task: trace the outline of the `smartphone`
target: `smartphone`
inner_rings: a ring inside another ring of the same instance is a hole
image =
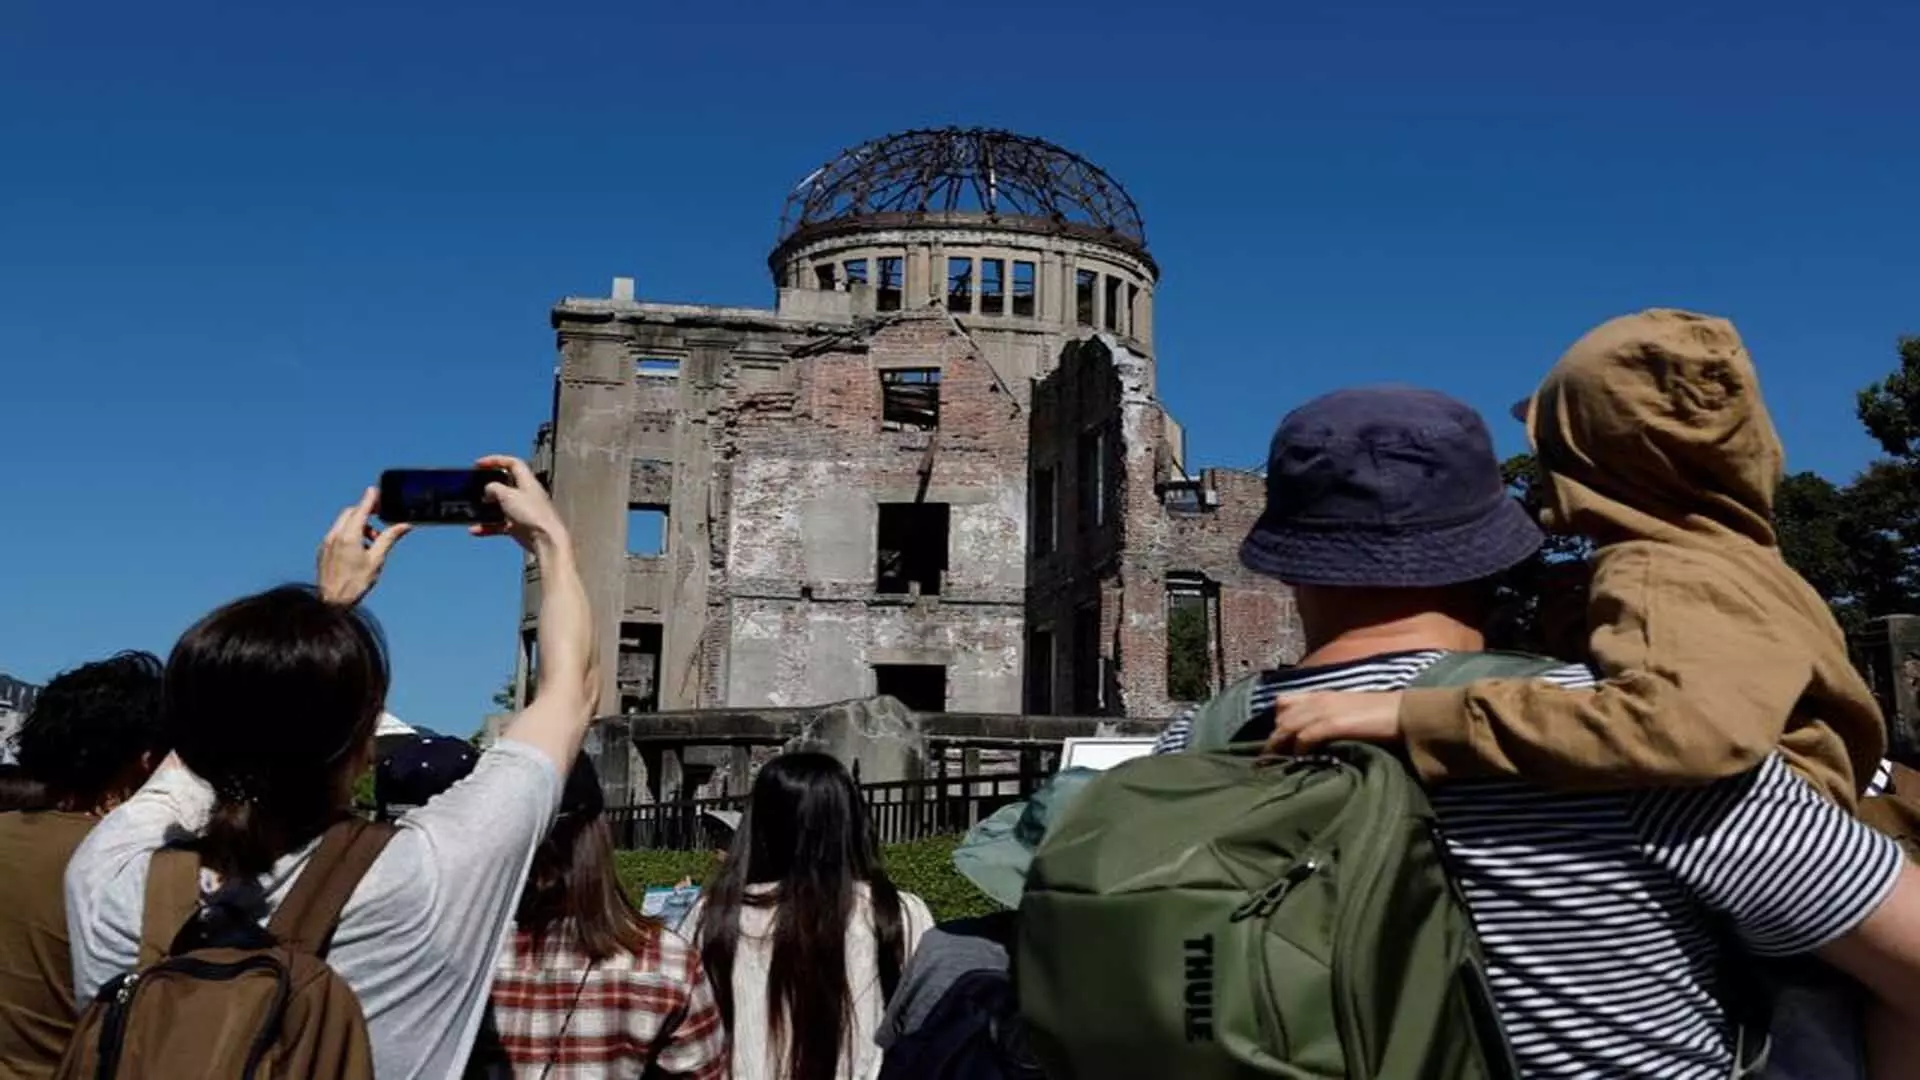
[[[381,474],[379,486],[379,516],[384,522],[428,525],[497,523],[504,520],[501,507],[484,497],[488,483],[513,484],[510,475],[498,469],[390,469]]]

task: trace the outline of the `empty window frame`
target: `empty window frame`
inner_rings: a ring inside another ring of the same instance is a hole
[[[876,576],[876,592],[885,595],[939,595],[948,564],[950,507],[942,503],[883,503],[878,505]]]
[[[1085,531],[1106,525],[1109,511],[1109,486],[1110,482],[1109,437],[1105,426],[1083,432],[1078,439],[1077,452],[1078,464],[1077,487],[1080,530]]]
[[[525,628],[521,634],[521,647],[524,657],[524,685],[522,701],[522,707],[531,703],[534,699],[538,683],[539,667],[538,628]]]
[[[658,680],[664,628],[658,623],[621,622],[619,632],[616,684],[619,695],[621,714],[658,711]]]
[[[677,378],[680,372],[680,360],[671,358],[643,357],[636,361],[636,374],[643,377],[656,378]]]
[[[668,508],[662,505],[650,504],[634,504],[629,506],[627,521],[627,550],[630,555],[646,557],[656,557],[665,553],[668,539]]]
[[[980,264],[980,313],[984,315],[1002,315],[1006,312],[1005,275],[1005,261],[998,259],[981,259]]]
[[[883,428],[891,430],[932,430],[939,427],[941,372],[938,368],[882,370],[880,374],[883,399],[882,406]]]
[[[877,260],[878,271],[876,286],[876,309],[880,311],[900,310],[903,302],[905,263],[904,257],[882,257]]]
[[[843,265],[844,274],[843,279],[848,287],[869,285],[868,270],[868,261],[864,259],[848,260]]]
[[[1104,659],[1101,654],[1100,629],[1100,612],[1097,604],[1089,603],[1077,609],[1074,615],[1072,646],[1073,654],[1071,677],[1072,704],[1075,715],[1099,715],[1104,709]]]
[[[1056,473],[1052,467],[1036,469],[1032,479],[1031,542],[1032,553],[1038,557],[1052,553],[1056,546],[1057,522],[1058,515]]]
[[[951,313],[971,313],[974,288],[974,260],[970,257],[949,257],[947,261],[947,307]]]
[[[915,713],[942,713],[947,708],[947,668],[942,665],[916,664],[878,664],[873,666],[876,695],[893,697]]]
[[[1138,285],[1129,283],[1127,287],[1127,331],[1130,336],[1139,338],[1142,324],[1141,291]]]
[[[837,288],[836,266],[831,263],[823,263],[815,266],[816,287],[822,291],[833,291]]]
[[[1170,574],[1167,579],[1166,679],[1168,698],[1178,702],[1204,701],[1211,693],[1212,649],[1211,585],[1202,574]]]
[[[1122,281],[1114,276],[1104,276],[1104,306],[1103,319],[1105,330],[1118,330],[1121,311],[1120,301]]]
[[[1074,275],[1075,289],[1076,319],[1079,325],[1091,327],[1095,325],[1095,291],[1097,287],[1099,275],[1092,270],[1077,270]]]
[[[1053,715],[1054,647],[1054,634],[1050,628],[1031,631],[1028,637],[1026,661],[1026,711],[1031,715]]]
[[[1161,490],[1161,504],[1170,513],[1189,516],[1204,513],[1211,507],[1210,495],[1200,480],[1182,479],[1166,483]]]
[[[1017,317],[1033,317],[1036,313],[1036,268],[1034,262],[1024,261],[1014,261],[1012,273],[1012,302],[1011,313]]]

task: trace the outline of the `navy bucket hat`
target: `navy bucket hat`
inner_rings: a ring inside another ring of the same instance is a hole
[[[1441,587],[1483,579],[1517,566],[1540,548],[1542,532],[1506,488],[1487,428],[1476,410],[1443,394],[1405,386],[1340,390],[1307,403],[1284,418],[1271,445],[1266,480],[1267,508],[1242,545],[1241,560],[1248,568],[1295,585],[1383,588]]]

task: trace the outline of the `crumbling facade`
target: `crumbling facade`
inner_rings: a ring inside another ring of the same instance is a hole
[[[894,135],[840,155],[796,188],[769,264],[778,298],[771,311],[638,300],[627,278],[606,298],[567,298],[552,310],[560,355],[552,419],[539,433],[534,457],[573,533],[602,634],[603,710],[625,714],[703,708],[798,707],[885,693],[916,711],[1156,716],[1255,666],[1293,659],[1297,648],[1286,590],[1240,571],[1233,553],[1259,505],[1259,479],[1235,473],[1187,474],[1179,429],[1154,398],[1153,303],[1158,274],[1134,203],[1106,173],[1056,146],[1000,132],[944,130]],[[529,568],[521,621],[520,694],[536,661],[537,572]]]

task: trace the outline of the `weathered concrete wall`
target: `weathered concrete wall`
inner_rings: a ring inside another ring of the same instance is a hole
[[[977,711],[1019,710],[1019,646],[1024,613],[1025,411],[957,323],[940,311],[897,315],[855,335],[828,342],[796,361],[793,390],[747,396],[725,431],[728,533],[724,583],[730,606],[726,701],[738,705],[798,705],[872,694],[874,664],[936,664],[947,668],[948,708]],[[877,520],[881,503],[938,503],[950,507],[946,574],[937,597],[887,596],[876,591]],[[882,421],[882,370],[933,367],[941,372],[937,430],[887,430]]]
[[[1849,634],[1849,646],[1855,666],[1859,668],[1880,704],[1888,726],[1889,756],[1911,766],[1920,766],[1920,615],[1892,615],[1869,620]]]

